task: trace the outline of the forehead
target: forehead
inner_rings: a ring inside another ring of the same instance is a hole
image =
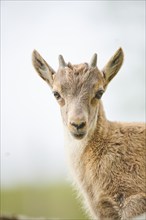
[[[58,70],[54,77],[54,81],[53,85],[54,89],[56,89],[62,92],[72,93],[76,93],[82,89],[83,90],[90,90],[91,88],[98,87],[103,85],[103,78],[99,70],[96,68],[89,67],[88,64],[84,63],[83,64],[75,65],[68,64],[67,67]]]

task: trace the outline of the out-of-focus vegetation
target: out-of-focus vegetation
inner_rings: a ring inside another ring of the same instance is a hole
[[[51,184],[53,185],[43,186],[21,186],[9,189],[2,189],[1,192],[1,214],[18,215],[23,215],[27,216],[52,218],[65,219],[88,219],[85,215],[83,210],[82,210],[80,201],[76,198],[76,194],[72,188],[69,185],[65,184]]]

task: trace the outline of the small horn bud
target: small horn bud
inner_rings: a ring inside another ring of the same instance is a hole
[[[92,58],[90,62],[90,66],[92,67],[96,67],[97,63],[97,54],[95,53]]]
[[[61,68],[65,68],[67,66],[62,55],[59,55],[59,67]]]

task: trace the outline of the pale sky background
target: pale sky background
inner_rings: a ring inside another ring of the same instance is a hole
[[[89,62],[94,52],[98,53],[98,67],[102,68],[108,60],[121,45],[125,54],[125,60],[123,65],[117,76],[112,81],[104,95],[103,100],[107,118],[111,120],[124,121],[145,121],[145,56],[145,1],[107,1],[1,1],[1,107],[1,169],[1,180],[2,186],[12,186],[13,184],[55,181],[60,179],[65,180],[67,175],[67,168],[63,143],[63,130],[59,107],[50,90],[46,83],[37,75],[31,63],[31,56],[33,49],[37,49],[41,54],[55,70],[58,68],[58,55],[63,54],[65,60],[74,63]]]

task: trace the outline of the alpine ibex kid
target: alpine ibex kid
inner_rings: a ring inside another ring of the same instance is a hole
[[[95,53],[89,65],[85,63],[78,65],[66,64],[62,56],[59,56],[59,68],[57,72],[52,69],[35,49],[33,52],[33,64],[36,70],[39,74],[49,85],[60,106],[65,133],[65,145],[71,170],[76,184],[82,196],[86,206],[92,219],[109,220],[123,220],[135,217],[146,212],[146,164],[145,125],[141,123],[127,123],[111,122],[106,119],[102,103],[101,98],[109,83],[119,70],[123,62],[123,52],[120,47],[101,71],[97,67],[97,56]]]

